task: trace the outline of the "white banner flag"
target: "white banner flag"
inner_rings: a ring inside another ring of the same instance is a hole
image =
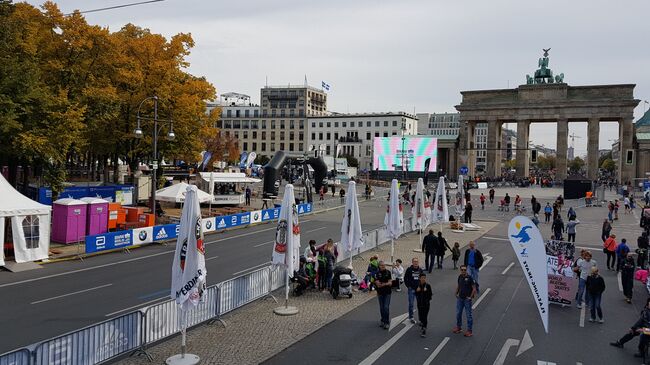
[[[196,306],[200,300],[205,290],[207,271],[205,267],[205,256],[200,208],[197,193],[197,187],[189,184],[187,191],[180,223],[172,271],[172,277],[171,296],[183,310],[188,310],[190,305]]]
[[[529,218],[522,216],[516,216],[510,221],[508,231],[508,236],[531,290],[546,333],[548,333],[548,294],[547,261],[545,245],[541,234],[539,230]]]
[[[272,264],[277,265],[286,265],[288,276],[293,277],[294,271],[298,269],[299,265],[300,247],[300,229],[296,204],[295,203],[293,184],[287,184],[285,190],[277,226],[276,231],[276,236],[272,256]]]
[[[402,206],[399,201],[400,197],[397,179],[393,179],[391,185],[389,206],[388,207],[384,223],[386,226],[388,236],[393,239],[398,239],[403,232],[403,215]]]
[[[440,222],[449,222],[449,218],[448,205],[446,195],[445,184],[444,177],[440,177],[439,182],[437,188],[435,199],[435,208],[433,212],[433,222],[439,223]]]
[[[350,252],[361,247],[363,244],[363,236],[358,203],[356,193],[356,184],[354,181],[350,181],[348,187],[348,193],[346,197],[346,202],[341,230],[341,238],[340,243],[344,249]]]
[[[430,221],[430,206],[427,213],[426,201],[426,197],[424,193],[424,184],[422,178],[418,178],[416,189],[415,200],[415,204],[412,208],[412,229],[414,230],[421,229],[425,229],[429,225]]]

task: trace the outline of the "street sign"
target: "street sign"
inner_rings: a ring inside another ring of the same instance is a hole
[[[156,170],[154,169],[158,169],[158,161],[156,160],[154,160],[152,166],[153,164],[152,169]]]
[[[469,170],[467,166],[461,166],[459,170],[460,174],[465,175],[467,175]]]

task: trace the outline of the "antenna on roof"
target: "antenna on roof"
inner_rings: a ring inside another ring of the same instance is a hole
[[[308,85],[307,77],[305,73],[304,82],[304,86],[307,87]]]

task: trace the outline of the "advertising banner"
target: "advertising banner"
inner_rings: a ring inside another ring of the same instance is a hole
[[[548,304],[549,300],[548,289],[547,260],[546,261],[545,243],[539,230],[529,218],[522,216],[516,216],[509,222],[508,235],[513,249],[527,280],[544,327],[546,333],[548,333]]]
[[[251,218],[251,223],[260,223],[262,220],[262,212],[261,210],[257,210],[257,211],[250,212]]]
[[[230,227],[231,220],[231,216],[220,216],[222,217],[217,217],[215,218],[216,224],[216,229],[221,230]]]
[[[575,247],[574,243],[555,240],[550,240],[546,242],[547,267],[548,279],[549,302],[564,305],[571,305],[574,300],[577,287],[576,279],[572,270],[572,265],[574,261],[575,251]]]
[[[85,242],[85,253],[91,253],[120,248],[131,246],[133,242],[132,240],[133,232],[132,230],[125,230],[127,231],[110,232],[98,235],[87,236]]]
[[[245,212],[247,213],[241,213],[236,215],[238,220],[238,225],[249,225],[251,222],[251,216],[250,212]]]
[[[312,204],[310,203],[302,203],[304,204],[300,204],[297,206],[298,212],[298,214],[302,214],[311,213],[312,211]]]
[[[275,208],[271,209],[268,209],[262,210],[262,221],[277,220],[279,216],[280,210],[280,208]]]
[[[173,239],[178,236],[179,224],[166,224],[168,225],[153,226],[153,236],[154,241],[160,241],[164,240]]]
[[[214,216],[210,218],[202,218],[203,232],[212,232],[216,230],[216,225]]]
[[[146,227],[142,228],[132,229],[133,234],[132,235],[133,245],[138,245],[145,244],[153,242],[153,227]]]

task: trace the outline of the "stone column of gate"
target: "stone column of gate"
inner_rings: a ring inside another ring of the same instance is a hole
[[[488,120],[487,143],[487,167],[486,172],[489,177],[495,177],[500,176],[501,166],[501,151],[497,148],[499,148],[500,131],[500,122],[495,119],[491,120]]]
[[[599,168],[598,164],[599,158],[599,126],[600,120],[597,118],[592,118],[588,120],[588,138],[587,153],[588,151],[587,160],[587,175],[590,180],[596,180],[598,177]]]
[[[557,144],[556,167],[556,181],[562,182],[567,176],[567,160],[568,138],[568,119],[561,119],[557,121],[557,138],[556,142]]]
[[[529,177],[529,149],[528,151],[529,143],[529,133],[530,121],[523,121],[519,120],[521,121],[517,121],[517,134],[516,167],[516,173],[518,177]]]
[[[475,170],[476,168],[476,151],[475,134],[475,130],[477,122],[475,121],[470,121],[468,124],[468,157],[467,165],[468,169],[468,175],[474,177],[476,174]]]
[[[464,120],[460,120],[459,134],[458,139],[458,148],[456,151],[456,157],[455,170],[451,170],[447,172],[448,176],[450,177],[458,173],[458,169],[462,166],[467,166],[468,154],[468,149],[469,147],[467,131],[469,123]]]
[[[633,158],[632,164],[627,164],[627,151],[633,149],[633,131],[634,127],[633,116],[624,118],[619,121],[619,149],[620,147],[619,156],[619,181],[621,184],[629,181],[630,183],[635,177],[635,163],[636,158]]]

